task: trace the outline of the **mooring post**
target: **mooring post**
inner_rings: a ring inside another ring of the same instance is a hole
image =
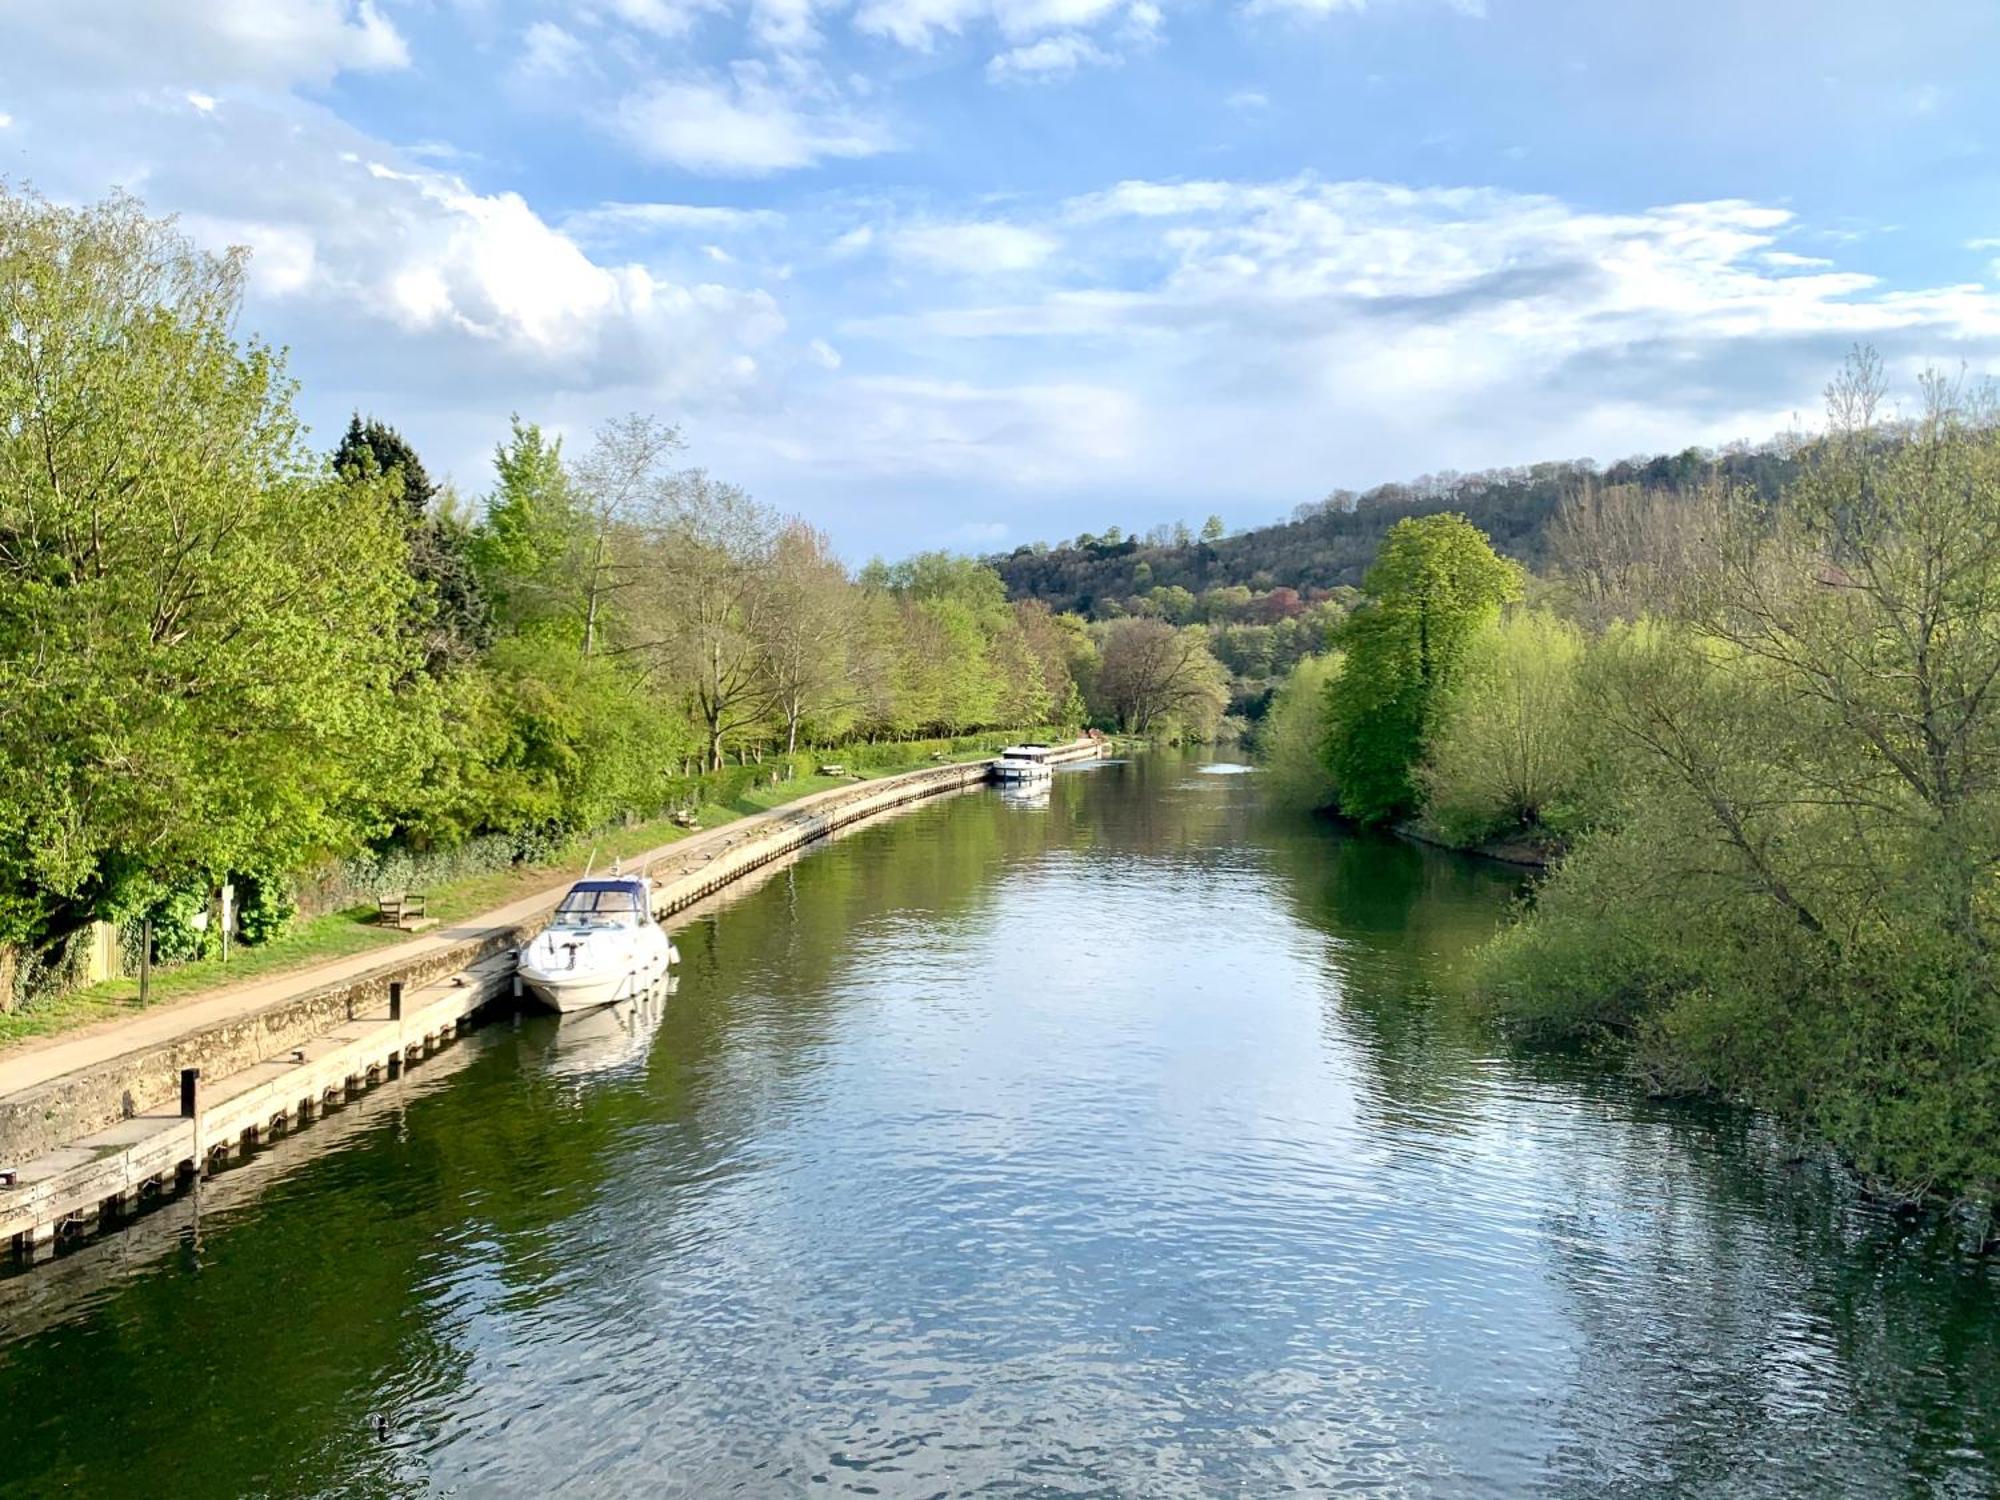
[[[200,1120],[200,1088],[201,1070],[197,1067],[184,1067],[180,1075],[180,1116],[191,1122],[190,1143],[191,1155],[195,1164],[195,1177],[199,1178],[201,1171],[202,1147]]]
[[[149,913],[142,919],[142,951],[140,961],[140,981],[139,1004],[142,1009],[149,1003],[150,981],[154,942],[153,919]]]
[[[403,1009],[403,983],[399,981],[391,981],[388,988],[389,994],[389,1019],[393,1022],[398,1022],[402,1019]]]

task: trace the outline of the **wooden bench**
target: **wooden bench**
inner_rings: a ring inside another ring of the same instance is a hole
[[[694,829],[699,827],[699,820],[695,810],[684,808],[675,810],[671,816],[671,821],[677,826],[684,829]]]
[[[428,924],[425,893],[406,893],[378,898],[378,914],[380,923],[405,930],[415,930]]]
[[[820,765],[817,769],[817,774],[824,776],[845,776],[847,772],[843,764],[837,763],[828,763]]]

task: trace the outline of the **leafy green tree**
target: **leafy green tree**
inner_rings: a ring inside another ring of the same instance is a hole
[[[1582,694],[1585,641],[1578,628],[1544,610],[1520,610],[1508,614],[1474,641],[1420,773],[1426,817],[1450,842],[1470,845],[1498,835],[1560,835],[1572,829],[1589,774],[1589,729]]]
[[[1461,516],[1447,514],[1401,520],[1391,530],[1363,585],[1363,602],[1339,632],[1346,664],[1331,692],[1325,755],[1344,813],[1365,823],[1408,814],[1419,801],[1414,775],[1474,639],[1496,619],[1501,605],[1520,595],[1520,569],[1495,555],[1484,535]]]
[[[1203,542],[1212,543],[1222,540],[1226,533],[1226,527],[1221,517],[1212,514],[1205,521],[1200,532],[1200,538]]]
[[[408,622],[421,644],[426,668],[435,676],[470,659],[492,641],[491,611],[472,558],[472,528],[437,504],[440,494],[413,448],[398,432],[371,417],[365,421],[356,412],[333,456],[333,471],[348,482],[366,484],[382,479],[400,510],[407,536],[410,572],[418,584]]]
[[[1341,671],[1342,659],[1337,652],[1306,657],[1298,663],[1274,695],[1256,742],[1273,798],[1282,805],[1312,810],[1335,806],[1338,794],[1322,755],[1326,730],[1325,717],[1331,686]]]
[[[494,450],[495,486],[472,538],[470,554],[502,634],[551,635],[580,640],[586,603],[580,574],[589,528],[562,460],[561,439],[547,440],[539,426],[514,415],[509,439]]]
[[[128,197],[73,210],[25,193],[0,195],[0,445],[0,944],[43,946],[93,916],[132,913],[175,885],[341,845],[371,825],[378,786],[407,773],[392,689],[415,665],[412,641],[379,622],[403,617],[413,593],[405,528],[377,481],[333,482],[305,449],[278,356],[230,336],[242,288],[243,256],[203,254]]]

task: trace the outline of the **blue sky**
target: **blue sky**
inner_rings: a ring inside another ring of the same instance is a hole
[[[1773,0],[1456,0],[598,0],[566,5],[496,0],[0,0],[0,171],[68,201],[127,186],[205,243],[253,248],[247,327],[288,345],[315,435],[329,443],[355,406],[395,423],[469,497],[487,487],[487,455],[514,410],[582,440],[603,416],[643,408],[682,423],[695,461],[828,528],[850,558],[941,545],[977,550],[1212,513],[1253,525],[1327,492],[1426,472],[1760,438],[1814,414],[1821,385],[1849,343],[1874,342],[1904,379],[1926,365],[2000,367],[2000,9],[1987,0],[1883,5]]]

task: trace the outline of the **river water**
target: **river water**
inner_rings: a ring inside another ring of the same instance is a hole
[[[1517,887],[1503,869],[1334,829],[1262,804],[1257,777],[1166,755],[1061,774],[1041,806],[985,791],[926,806],[820,850],[683,928],[680,991],[653,1013],[503,1022],[121,1234],[0,1285],[0,1493],[151,1496],[332,1495],[1247,1494],[1681,1496],[1988,1495],[2000,1470],[2000,1280],[1936,1232],[1898,1225],[1857,1203],[1825,1167],[1789,1162],[1754,1118],[1650,1103],[1597,1066],[1513,1056],[1445,997],[1453,964],[1499,920]]]

